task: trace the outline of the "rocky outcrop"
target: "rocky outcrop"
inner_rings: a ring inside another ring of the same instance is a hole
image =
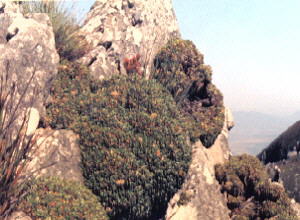
[[[48,16],[43,14],[24,15],[19,11],[18,6],[10,2],[0,0],[0,72],[8,73],[10,85],[16,84],[16,101],[26,92],[20,107],[20,111],[28,111],[29,121],[27,135],[34,134],[37,139],[37,143],[29,155],[31,159],[24,174],[37,176],[46,175],[53,175],[72,180],[83,182],[80,166],[80,151],[77,141],[78,137],[72,131],[64,130],[36,129],[41,116],[45,115],[45,105],[49,96],[48,86],[50,81],[56,75],[59,58],[55,48],[54,35]],[[80,35],[90,43],[93,49],[83,56],[79,61],[89,67],[93,75],[99,80],[114,74],[126,74],[122,63],[125,58],[132,55],[140,54],[140,62],[149,76],[150,66],[156,53],[171,37],[180,35],[171,0],[151,0],[147,1],[129,0],[98,0],[93,6],[83,26],[80,31]],[[224,163],[229,157],[230,153],[227,140],[229,130],[233,125],[233,119],[229,111],[225,111],[226,115],[223,129],[212,147],[207,149],[199,141],[193,145],[193,158],[187,178],[182,188],[171,200],[166,215],[166,219],[205,220],[224,220],[229,219],[225,198],[220,192],[220,188],[214,176],[214,166],[218,163]],[[22,213],[15,214],[26,219],[30,218]],[[11,219],[20,219],[18,216]]]
[[[268,147],[264,149],[261,153],[258,154],[258,158],[264,163],[275,162],[282,160],[289,158],[288,157],[289,152],[296,150],[298,153],[300,150],[300,121],[297,121],[270,143]]]
[[[72,180],[77,181],[83,183],[83,179],[81,170],[80,166],[81,158],[79,146],[77,142],[79,137],[73,131],[67,130],[55,130],[49,129],[38,129],[35,133],[35,137],[37,137],[37,143],[33,148],[30,154],[31,161],[29,162],[25,172],[26,176],[31,174],[36,177],[43,176],[57,176],[68,180]]]
[[[200,141],[196,142],[193,146],[192,160],[187,177],[180,191],[173,197],[169,203],[166,218],[168,220],[179,220],[183,219],[188,220],[225,220],[229,219],[229,212],[224,195],[220,191],[220,187],[215,177],[215,173],[214,166],[219,163],[223,163],[228,160],[231,153],[230,152],[228,144],[228,129],[233,127],[233,118],[227,113],[231,111],[227,108],[225,116],[225,120],[222,132],[218,137],[212,147],[206,148],[202,145]]]
[[[95,2],[88,15],[80,31],[82,36],[92,45],[93,49],[80,60],[83,64],[88,65],[93,75],[98,79],[102,79],[113,74],[126,73],[122,64],[124,58],[133,56],[131,54],[141,54],[140,63],[145,67],[147,74],[149,74],[150,64],[159,48],[163,46],[171,36],[179,36],[179,29],[172,5],[172,0],[151,0],[147,1],[131,0],[100,0]]]
[[[59,57],[56,51],[55,46],[54,35],[50,21],[47,15],[43,14],[29,14],[25,16],[20,12],[18,5],[10,1],[6,1],[0,0],[0,72],[5,74],[1,75],[4,77],[3,81],[8,80],[6,87],[7,91],[15,83],[15,92],[13,95],[13,109],[17,106],[18,101],[22,99],[16,114],[19,117],[17,123],[21,121],[21,116],[31,107],[35,109],[29,113],[31,119],[38,120],[40,115],[45,115],[45,103],[49,95],[48,85],[53,76],[57,73],[57,66],[59,61]],[[36,122],[30,121],[30,129],[34,131],[33,125],[37,126]],[[10,109],[7,109],[7,112],[12,111]]]

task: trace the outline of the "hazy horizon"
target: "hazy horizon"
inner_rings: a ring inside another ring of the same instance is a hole
[[[223,93],[226,106],[230,107],[232,111],[253,111],[282,116],[300,111],[300,85],[300,63],[297,58],[299,57],[300,45],[299,41],[300,37],[300,1],[294,0],[283,1],[279,0],[242,0],[238,1],[232,0],[203,0],[199,1],[187,0],[173,0],[173,4],[183,39],[192,40],[205,58],[205,63],[212,66],[213,72],[213,82]],[[76,2],[84,15],[95,1],[87,0]]]

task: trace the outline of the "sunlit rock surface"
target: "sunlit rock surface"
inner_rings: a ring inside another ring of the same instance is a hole
[[[113,74],[124,74],[125,70],[122,64],[124,58],[133,54],[141,54],[140,63],[144,65],[148,76],[150,69],[150,65],[156,53],[167,41],[171,36],[179,36],[179,30],[176,18],[174,12],[171,0],[151,0],[147,1],[133,0],[101,0],[95,2],[87,16],[83,26],[80,31],[82,36],[92,45],[93,49],[80,60],[83,64],[88,65],[93,74],[96,78],[101,79],[108,77]]]
[[[179,220],[183,219],[188,220],[229,220],[229,211],[226,204],[226,200],[224,196],[220,191],[220,187],[215,177],[214,166],[219,163],[223,163],[228,160],[231,153],[230,152],[228,144],[228,129],[233,127],[233,118],[229,115],[225,113],[225,119],[223,129],[217,138],[214,144],[209,148],[205,148],[200,141],[196,142],[193,146],[192,160],[187,177],[181,189],[170,201],[166,215],[166,220]]]

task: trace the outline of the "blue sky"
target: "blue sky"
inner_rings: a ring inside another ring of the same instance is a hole
[[[211,65],[214,73],[213,81],[224,94],[226,104],[234,111],[255,111],[278,115],[286,115],[300,110],[300,26],[300,0],[294,0],[196,0],[173,0],[173,4],[183,38],[192,40],[200,51],[205,55],[205,63]],[[77,2],[77,6],[81,9],[81,15],[86,13],[94,1],[86,0]]]

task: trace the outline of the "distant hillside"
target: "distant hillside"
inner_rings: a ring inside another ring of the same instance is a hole
[[[259,159],[265,163],[274,162],[281,161],[279,160],[287,159],[289,151],[293,151],[293,150],[297,143],[299,144],[300,138],[300,120],[299,120],[290,126],[275,139],[258,155]]]
[[[290,125],[296,121],[300,119],[300,111],[286,117],[280,117],[262,113],[256,112],[247,112],[239,111],[233,113],[235,123],[235,127],[231,131],[229,137],[230,148],[234,154],[247,153],[254,155],[258,153],[264,148],[268,146],[272,141]]]

